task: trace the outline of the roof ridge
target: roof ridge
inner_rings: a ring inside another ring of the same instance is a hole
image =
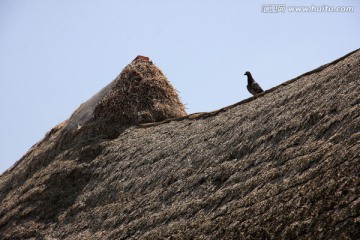
[[[305,76],[321,71],[326,68],[337,63],[360,50],[359,48],[337,59],[330,62],[319,67],[304,73],[294,78],[284,82],[276,86],[271,88],[256,96],[251,97],[240,101],[236,103],[229,105],[220,109],[209,112],[199,112],[190,114],[182,117],[165,119],[165,120],[157,122],[145,123],[135,126],[138,128],[146,128],[160,125],[175,121],[181,121],[187,119],[200,119],[210,117],[226,111],[235,107],[252,101],[265,95],[266,94],[274,91],[281,87],[286,86],[296,81]]]

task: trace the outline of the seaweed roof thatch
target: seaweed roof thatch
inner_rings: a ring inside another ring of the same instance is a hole
[[[0,239],[357,239],[360,234],[360,97],[360,49],[346,56],[287,82],[260,95],[211,113],[199,113],[154,123],[143,123],[129,127],[109,138],[89,133],[98,127],[96,119],[109,119],[111,115],[107,110],[121,111],[116,104],[112,104],[111,96],[102,98],[102,103],[95,108],[95,117],[82,128],[62,131],[67,122],[60,124],[50,132],[10,169],[0,176]],[[124,79],[137,78],[137,73],[125,70]],[[140,118],[130,115],[128,123],[141,122]],[[118,123],[107,121],[110,129]]]

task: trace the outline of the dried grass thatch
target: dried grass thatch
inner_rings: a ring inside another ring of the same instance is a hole
[[[96,107],[94,111],[94,121],[106,128],[106,125],[116,123],[122,126],[129,125],[137,125],[141,123],[155,122],[164,120],[170,118],[186,116],[185,107],[180,101],[177,93],[160,70],[152,62],[140,60],[135,60],[127,66],[125,68],[116,79],[115,87],[106,95]]]
[[[115,98],[105,97],[96,110],[96,118],[77,131],[61,131],[63,124],[58,125],[43,141],[33,147],[14,167],[0,176],[0,239],[217,239],[357,239],[360,234],[359,208],[360,204],[360,83],[360,49],[337,60],[270,90],[261,95],[212,113],[195,114],[154,124],[144,124],[123,131],[114,139],[104,139],[94,130],[103,119],[109,122],[115,112],[122,116],[121,104],[110,100]],[[114,119],[125,124],[134,124],[141,121],[132,114],[128,120]],[[149,64],[140,62],[128,66],[144,66],[142,78],[153,79],[145,74]],[[130,69],[119,75],[128,81],[135,78]],[[119,79],[117,87],[131,88]],[[119,127],[116,121],[105,128]],[[66,138],[68,144],[59,145]],[[89,132],[95,132],[89,139]],[[140,80],[132,87],[140,85]]]

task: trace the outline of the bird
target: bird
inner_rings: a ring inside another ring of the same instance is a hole
[[[260,87],[260,86],[254,79],[249,71],[246,71],[244,75],[248,76],[247,77],[248,83],[247,88],[250,93],[255,96],[259,95],[261,93],[265,91]]]

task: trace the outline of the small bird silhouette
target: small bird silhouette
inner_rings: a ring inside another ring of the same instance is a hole
[[[262,88],[260,86],[254,79],[249,71],[246,71],[244,75],[247,75],[248,84],[247,87],[248,91],[255,96],[263,92],[264,92]]]

